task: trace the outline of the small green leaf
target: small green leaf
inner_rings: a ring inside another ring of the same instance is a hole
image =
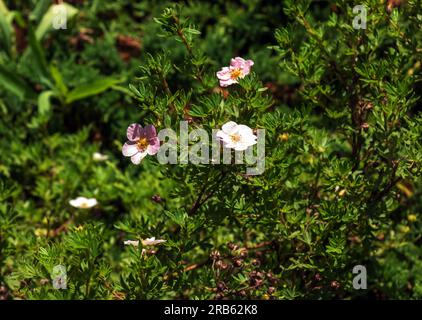
[[[53,91],[45,91],[41,93],[38,98],[38,110],[40,115],[44,115],[48,114],[51,110],[51,108],[50,97],[54,95]]]
[[[50,67],[50,71],[51,75],[55,82],[57,88],[61,95],[64,96],[68,93],[68,89],[63,80],[63,79],[62,75],[58,69],[55,65],[51,65]]]
[[[28,84],[24,81],[22,77],[19,77],[16,73],[9,70],[2,66],[0,66],[0,86],[3,86],[7,90],[11,92],[17,96],[21,99],[29,98],[32,99],[36,97],[35,93]]]
[[[9,55],[10,55],[12,44],[11,46],[12,32],[12,28],[10,23],[7,18],[6,14],[0,13],[0,43],[6,50]]]
[[[0,15],[2,15],[6,16],[9,12],[9,11],[4,3],[4,1],[2,0],[0,0]]]
[[[46,59],[44,50],[40,43],[37,39],[33,30],[32,27],[29,27],[29,48],[25,54],[30,54],[33,59],[32,67],[33,66],[35,67],[34,68],[43,78],[48,79],[50,76],[47,65],[47,61]]]
[[[49,0],[38,0],[38,1],[34,9],[31,13],[31,19],[32,19],[38,22],[38,20],[39,22],[48,9],[51,3],[51,1]]]
[[[96,95],[105,91],[122,81],[121,79],[109,78],[103,78],[77,87],[68,93],[66,97],[66,103],[72,103],[72,102]]]
[[[192,28],[187,28],[183,30],[186,31],[188,33],[200,35],[201,33],[200,31]]]

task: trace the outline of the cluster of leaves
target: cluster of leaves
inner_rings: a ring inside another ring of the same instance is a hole
[[[422,286],[420,236],[422,226],[419,220],[422,207],[422,117],[420,111],[421,55],[421,5],[419,1],[398,2],[371,0],[361,1],[367,7],[367,29],[353,29],[354,13],[349,1],[284,0],[282,4],[249,0],[230,3],[226,1],[190,1],[183,5],[123,0],[104,3],[80,1],[66,5],[69,19],[66,30],[51,29],[54,7],[50,1],[0,1],[0,200],[0,298],[23,299],[151,299],[156,298],[237,299],[352,298],[357,296],[383,298],[422,298]],[[163,165],[147,157],[138,168],[128,163],[120,153],[127,125],[134,122],[177,130],[182,121],[188,121],[191,129],[202,128],[210,132],[230,120],[266,131],[266,172],[253,177],[245,174],[246,165],[200,164]],[[219,87],[215,73],[236,55],[254,60],[253,72],[228,89]],[[354,265],[365,265],[368,273],[368,290],[354,290],[352,284]],[[158,247],[125,247],[122,241],[153,236],[168,240]],[[53,289],[51,275],[56,265],[66,265],[68,286],[66,290]],[[95,197],[100,204],[89,211],[70,207],[69,200],[81,195]],[[100,150],[110,158],[104,162],[96,162],[91,155]]]

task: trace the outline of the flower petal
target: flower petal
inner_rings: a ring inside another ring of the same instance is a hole
[[[74,207],[79,207],[79,205],[80,201],[77,199],[73,199],[69,201],[69,204]]]
[[[219,130],[218,132],[217,130],[216,137],[223,141],[227,141],[231,139],[230,138],[229,135],[222,130]]]
[[[92,157],[94,161],[99,161],[97,162],[104,161],[108,160],[109,157],[106,155],[102,154],[98,152],[95,152]]]
[[[218,71],[216,74],[218,79],[223,80],[229,80],[231,77],[230,70],[231,69],[227,67],[223,67],[222,70]]]
[[[253,140],[248,140],[250,141],[242,141],[241,144],[246,146],[249,147],[254,145],[257,144],[257,141]]]
[[[245,60],[245,64],[242,70],[243,71],[242,78],[250,73],[251,68],[254,64],[255,63],[251,60],[247,60],[246,62]]]
[[[223,147],[227,149],[232,149],[236,148],[237,145],[238,144],[231,141],[228,142],[224,142],[224,143]]]
[[[146,136],[148,139],[152,139],[156,137],[157,136],[156,129],[154,125],[147,125],[146,127],[145,125],[144,131],[145,129]]]
[[[236,58],[232,58],[230,64],[231,67],[243,69],[243,68],[245,64],[245,60],[243,58],[239,57],[234,57]]]
[[[137,146],[135,142],[127,142],[123,145],[122,150],[122,154],[125,156],[130,157],[135,155],[139,151]]]
[[[225,80],[220,80],[219,84],[221,87],[225,87],[229,86],[233,84],[237,84],[239,82],[235,80],[230,78],[231,79]]]
[[[129,141],[135,141],[139,139],[140,135],[140,130],[142,127],[142,126],[136,123],[132,124],[127,128],[127,137]]]
[[[237,130],[238,125],[234,121],[230,121],[226,123],[222,126],[222,131],[230,135],[231,134],[235,133]]]
[[[242,144],[249,145],[247,146],[253,145],[257,143],[256,138],[257,140],[256,136],[252,135],[245,135],[247,136],[242,136],[240,143]]]
[[[158,137],[156,137],[154,138],[149,140],[149,144],[146,150],[149,155],[154,155],[159,151],[160,147],[160,141]]]
[[[250,67],[245,66],[242,70],[242,74],[238,77],[242,79],[244,78],[244,77],[250,73]]]
[[[86,201],[86,205],[89,207],[93,207],[97,205],[98,203],[98,201],[94,198],[90,198],[92,199],[87,199]]]
[[[124,245],[131,245],[137,247],[139,246],[139,241],[135,240],[126,240],[125,242],[124,240]]]
[[[155,237],[151,237],[153,238],[148,238],[144,240],[142,240],[142,244],[145,246],[151,246],[162,243],[166,242],[166,240],[160,239],[155,239]]]
[[[144,127],[145,128],[141,128],[140,131],[140,139],[148,137],[147,136],[146,128]]]
[[[139,152],[133,156],[131,158],[132,163],[136,165],[139,165],[143,158],[147,155],[147,151],[143,151],[145,152]]]
[[[253,135],[253,132],[251,128],[245,125],[243,125],[241,124],[237,126],[237,130],[239,134],[243,136],[244,135]]]

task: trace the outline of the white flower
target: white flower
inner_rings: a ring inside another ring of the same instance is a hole
[[[151,237],[153,238],[148,238],[144,240],[142,240],[142,245],[145,246],[151,246],[166,242],[166,240],[159,239],[155,239],[155,237]],[[124,241],[124,245],[131,245],[137,247],[139,246],[139,241],[131,240],[126,240],[128,241]]]
[[[67,276],[66,267],[63,265],[57,265],[53,268],[51,276],[53,280],[52,284],[55,289],[67,289]]]
[[[155,237],[151,237],[153,238],[148,238],[144,240],[142,240],[142,245],[145,246],[151,246],[162,243],[166,242],[166,240],[158,239],[156,241]]]
[[[166,240],[158,239],[156,241],[155,237],[151,237],[153,238],[148,238],[144,240],[141,240],[143,246],[153,246],[162,243],[166,242]],[[124,245],[131,245],[137,248],[139,245],[139,241],[135,240],[126,240],[125,242],[124,240]],[[143,248],[141,252],[141,256],[144,256],[144,254],[151,253],[155,253],[155,251],[149,250],[149,251],[144,248]]]
[[[98,204],[97,200],[93,198],[77,197],[78,198],[69,201],[70,205],[77,208],[86,209],[91,208],[97,205]]]
[[[99,162],[108,160],[109,157],[106,155],[102,154],[98,152],[95,152],[93,155],[93,159],[94,161],[98,161]]]
[[[66,275],[59,275],[53,279],[53,287],[56,289],[67,289],[67,279]]]
[[[245,125],[239,125],[232,121],[230,121],[222,126],[222,129],[217,132],[216,136],[222,140],[225,148],[232,148],[238,151],[245,151],[248,147],[253,145],[257,143],[257,137],[253,134],[252,129]]]
[[[128,241],[124,241],[124,245],[131,245],[137,247],[139,246],[139,241],[131,240],[126,240]]]

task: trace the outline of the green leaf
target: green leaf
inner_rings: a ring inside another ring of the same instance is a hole
[[[68,93],[66,97],[66,103],[71,103],[75,101],[99,94],[114,86],[122,81],[121,79],[111,78],[103,78],[77,87]]]
[[[194,117],[205,117],[206,115],[206,114],[201,106],[195,105],[193,105],[189,111],[188,114]]]
[[[48,114],[51,110],[51,108],[50,97],[54,95],[54,92],[52,91],[43,91],[38,97],[38,110],[40,115],[44,115]]]
[[[39,73],[39,75],[46,79],[48,79],[50,76],[48,69],[48,66],[44,50],[39,42],[36,37],[32,27],[29,27],[28,29],[29,35],[29,50],[24,54],[30,54],[33,59],[32,67],[34,65],[34,69]]]
[[[19,77],[16,73],[11,71],[0,65],[0,86],[4,87],[4,88],[17,96],[22,100],[26,98],[34,99],[36,95],[29,85],[23,80],[23,77]]]
[[[34,9],[31,13],[31,19],[33,19],[38,22],[40,21],[48,9],[51,3],[51,0],[38,0],[38,1]]]
[[[0,15],[7,16],[5,15],[9,14],[9,11],[3,1],[4,0],[0,0]]]
[[[116,91],[119,91],[133,98],[136,98],[136,95],[129,89],[128,89],[125,87],[117,85],[113,85],[111,88]]]
[[[68,94],[68,89],[63,80],[63,79],[62,75],[58,69],[55,65],[51,65],[50,68],[50,72],[53,79],[58,90],[62,96],[66,96],[67,92]]]
[[[11,50],[12,46],[11,44],[12,32],[12,28],[10,23],[7,18],[7,14],[0,13],[0,42],[1,46],[5,48],[8,54],[10,55]],[[2,11],[0,8],[0,12]]]
[[[185,28],[184,31],[186,31],[188,33],[200,35],[201,33],[200,31],[192,28]]]

